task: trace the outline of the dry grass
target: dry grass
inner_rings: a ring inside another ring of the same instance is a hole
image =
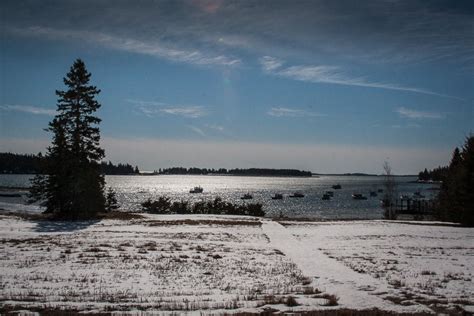
[[[298,311],[296,314],[302,316],[428,316],[433,314],[425,313],[399,313],[380,310],[375,308],[373,309],[360,310],[346,309],[310,311]],[[229,316],[257,316],[255,315],[267,316],[279,314],[288,315],[295,315],[294,311],[287,313],[280,313],[275,309],[268,308],[264,311],[258,312],[236,312],[228,313],[224,312],[220,313],[215,313],[202,311],[200,315]],[[80,316],[84,313],[74,309],[63,309],[47,307],[42,308],[30,308],[31,311],[38,313],[43,316]],[[19,313],[23,310],[8,305],[0,306],[0,314],[10,314],[14,315]],[[111,315],[111,312],[96,312],[92,315],[102,316]],[[180,315],[181,313],[177,312],[170,315]],[[139,311],[143,309],[137,308]]]
[[[326,300],[326,302],[321,306],[338,306],[339,297],[333,294],[329,294],[326,293],[322,294],[317,294],[311,297],[316,298],[321,298]]]

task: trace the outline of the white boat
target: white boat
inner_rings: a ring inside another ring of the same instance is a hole
[[[352,196],[353,199],[356,200],[367,200],[367,197],[359,193],[353,193]]]
[[[192,193],[201,193],[203,192],[203,188],[199,186],[195,187],[188,192]]]

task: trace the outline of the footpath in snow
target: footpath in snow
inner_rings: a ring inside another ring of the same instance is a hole
[[[264,232],[270,240],[271,246],[286,254],[301,269],[304,275],[313,279],[313,285],[322,291],[333,294],[339,297],[339,304],[343,307],[357,309],[370,309],[376,307],[380,309],[401,312],[427,312],[432,311],[423,305],[415,305],[407,306],[397,305],[388,300],[383,299],[380,295],[396,291],[393,289],[389,288],[387,283],[368,274],[362,274],[355,271],[344,265],[343,263],[328,257],[319,248],[322,247],[310,239],[306,240],[299,240],[294,237],[291,232],[282,225],[277,222],[271,221],[262,221],[262,227]]]

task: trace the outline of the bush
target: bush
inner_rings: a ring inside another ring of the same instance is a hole
[[[157,214],[169,214],[171,205],[170,198],[164,197],[159,197],[158,201],[153,201],[149,199],[141,204],[144,212],[148,213]]]
[[[190,214],[192,209],[188,208],[189,203],[186,201],[181,201],[179,202],[173,202],[171,205],[170,210],[169,208],[170,213],[175,214]]]
[[[296,300],[293,296],[288,296],[288,298],[286,300],[286,305],[290,307],[298,306],[299,305]]]
[[[266,216],[262,204],[258,203],[251,204],[239,205],[223,201],[221,197],[217,197],[213,200],[207,202],[203,201],[196,202],[192,204],[188,201],[184,201],[184,200],[171,203],[170,198],[162,196],[156,202],[149,199],[141,204],[143,212],[155,214],[210,214],[245,215],[260,217]]]
[[[111,212],[117,210],[119,207],[116,197],[116,193],[110,186],[107,192],[106,197],[105,209],[107,212]]]
[[[254,203],[256,204],[247,204],[246,207],[246,211],[247,215],[261,217],[265,216],[265,211],[264,213],[262,204],[258,203]]]

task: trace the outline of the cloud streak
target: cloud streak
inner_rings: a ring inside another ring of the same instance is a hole
[[[120,38],[134,39],[147,44],[173,42],[179,47],[198,47],[209,52],[236,48],[259,55],[272,50],[276,55],[289,56],[293,59],[302,58],[335,57],[346,60],[374,64],[394,63],[404,65],[408,63],[445,62],[456,65],[473,67],[474,61],[474,21],[471,1],[365,1],[357,4],[346,1],[333,1],[329,3],[323,0],[303,1],[274,1],[262,2],[257,0],[243,1],[172,1],[145,1],[138,6],[125,1],[117,1],[112,5],[105,1],[84,0],[80,1],[64,1],[34,2],[4,1],[0,3],[2,11],[10,13],[2,17],[6,25],[28,26],[37,25],[57,30],[86,30],[108,34],[121,34]],[[188,53],[194,50],[182,49]]]
[[[43,115],[54,116],[57,112],[54,110],[42,107],[33,106],[25,105],[16,105],[6,104],[4,105],[0,105],[0,109],[7,111],[11,111],[22,112],[37,115]]]
[[[205,107],[199,106],[176,106],[172,107],[168,107],[161,109],[159,109],[160,112],[172,115],[181,116],[189,118],[199,118],[207,115],[207,113],[204,108]]]
[[[282,107],[273,107],[266,113],[270,116],[277,117],[317,117],[326,116],[326,115],[309,111],[298,109]]]
[[[410,109],[403,107],[399,107],[396,111],[401,117],[411,119],[441,119],[445,117],[441,113],[433,112],[417,111],[419,110]]]
[[[200,128],[195,126],[191,126],[191,125],[187,127],[197,134],[204,137],[206,136],[205,132]]]
[[[284,61],[278,59],[270,56],[263,56],[260,60],[262,71],[268,74],[294,80],[307,82],[333,84],[349,86],[353,86],[382,89],[402,91],[418,93],[438,96],[448,98],[461,99],[454,96],[439,93],[425,89],[400,85],[396,84],[370,81],[362,77],[352,77],[344,73],[340,67],[327,65],[300,65],[296,66],[282,67]]]
[[[127,102],[134,104],[135,108],[138,112],[142,113],[149,117],[153,117],[159,115],[167,115],[180,116],[186,118],[190,118],[194,119],[203,117],[208,115],[208,112],[205,107],[201,106],[191,105],[187,106],[181,105],[171,105],[164,103],[160,102],[148,101],[132,100],[128,99]]]
[[[226,129],[224,127],[219,125],[213,124],[206,124],[205,127],[212,130],[220,132],[222,132]]]
[[[26,28],[14,28],[10,29],[11,32],[25,36],[43,37],[54,40],[78,40],[102,46],[111,49],[152,56],[152,57],[190,64],[199,65],[225,66],[230,67],[237,66],[242,63],[240,59],[231,57],[224,55],[217,55],[207,54],[197,50],[187,50],[167,47],[166,45],[157,40],[149,41],[144,41],[126,37],[120,37],[101,32],[74,30],[52,28],[48,27],[35,26]]]

